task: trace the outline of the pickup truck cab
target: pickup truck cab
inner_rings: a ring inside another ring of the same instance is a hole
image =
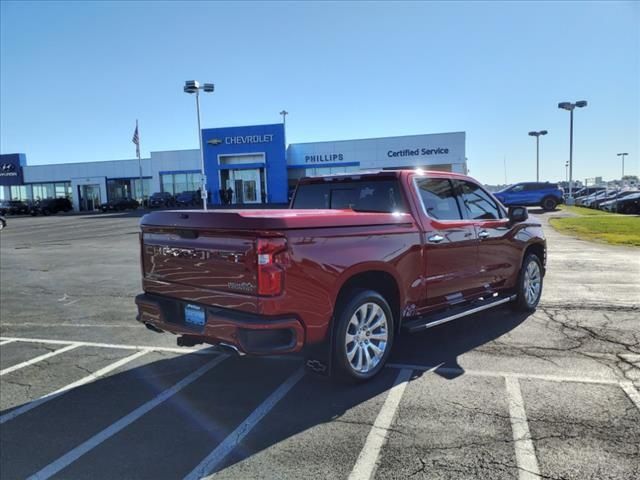
[[[539,302],[545,270],[546,244],[540,224],[528,218],[526,209],[518,206],[508,211],[474,179],[453,173],[402,170],[301,179],[288,210],[198,210],[153,212],[142,217],[140,237],[143,293],[137,296],[138,320],[154,331],[179,335],[178,344],[188,346],[205,342],[243,355],[304,354],[308,369],[357,381],[371,378],[383,368],[399,332],[415,332],[506,303],[531,312]]]

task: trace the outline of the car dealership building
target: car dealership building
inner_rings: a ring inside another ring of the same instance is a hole
[[[380,169],[419,168],[466,173],[465,132],[460,132],[304,143],[285,145],[284,124],[272,124],[208,129],[202,130],[206,181],[210,204],[221,204],[221,190],[231,189],[232,202],[238,204],[287,203],[289,192],[302,177]],[[16,199],[28,201],[63,196],[71,198],[75,210],[94,210],[100,203],[125,197],[142,198],[154,192],[164,191],[175,195],[184,191],[197,191],[201,186],[199,149],[152,152],[149,158],[124,160],[117,160],[29,166],[25,154],[0,155],[0,200]]]

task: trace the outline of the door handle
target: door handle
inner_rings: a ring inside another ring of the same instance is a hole
[[[427,238],[430,243],[439,243],[443,241],[444,239],[444,237],[438,234],[435,234]]]
[[[490,236],[489,232],[485,230],[481,230],[478,234],[479,238],[482,240],[487,238]]]

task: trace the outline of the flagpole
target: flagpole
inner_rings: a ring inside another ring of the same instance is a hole
[[[139,168],[139,177],[141,193],[141,206],[143,206],[144,198],[144,190],[143,185],[142,168],[141,161],[139,137],[138,123],[138,119],[136,119],[136,132],[138,132],[138,141],[136,151],[138,160]]]

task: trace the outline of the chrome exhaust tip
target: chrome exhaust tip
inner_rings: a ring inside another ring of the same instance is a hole
[[[156,333],[164,333],[164,331],[158,328],[152,324],[147,322],[146,322],[143,324],[147,327],[146,328]]]

